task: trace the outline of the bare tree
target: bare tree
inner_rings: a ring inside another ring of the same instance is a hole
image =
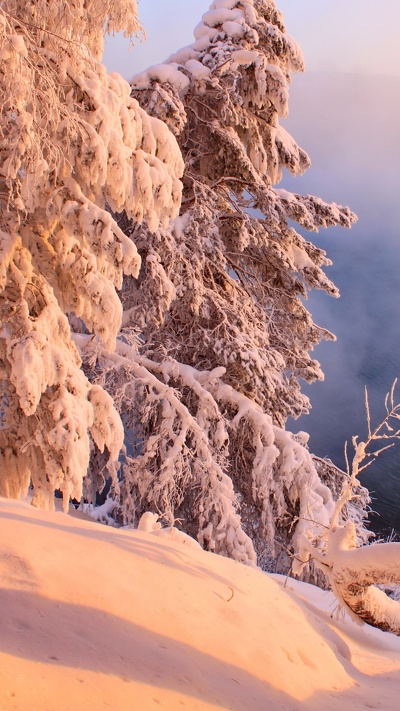
[[[386,415],[376,427],[372,427],[367,392],[366,393],[366,408],[368,432],[365,442],[353,437],[354,456],[347,466],[347,478],[343,485],[341,493],[336,502],[330,524],[325,533],[324,540],[324,550],[317,551],[312,544],[308,543],[309,551],[317,565],[327,576],[341,607],[347,610],[352,617],[363,620],[376,627],[400,635],[400,602],[392,599],[379,586],[400,584],[400,544],[395,542],[371,544],[359,547],[354,522],[350,520],[343,521],[343,509],[359,494],[360,488],[359,475],[382,453],[400,439],[400,404],[395,402],[395,381],[385,400]]]

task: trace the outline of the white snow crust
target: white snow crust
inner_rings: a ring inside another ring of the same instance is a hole
[[[208,553],[170,536],[160,538],[150,524],[154,517],[139,531],[104,527],[77,512],[78,517],[38,510],[21,501],[0,499],[0,708],[4,711],[65,711],[73,709],[144,711],[187,709],[191,711],[289,711],[397,710],[400,678],[400,638],[366,626],[360,627],[347,618],[336,620],[333,616],[333,596],[313,586],[266,574],[232,560]]]

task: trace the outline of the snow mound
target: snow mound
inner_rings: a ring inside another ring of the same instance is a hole
[[[257,711],[289,709],[293,711],[379,708],[395,711],[400,677],[400,639],[365,626],[361,629],[348,620],[331,620],[332,597],[311,586],[270,576],[260,571],[150,532],[106,528],[94,522],[62,514],[39,511],[20,501],[0,499],[0,708],[4,711],[92,709],[122,711],[163,709]]]

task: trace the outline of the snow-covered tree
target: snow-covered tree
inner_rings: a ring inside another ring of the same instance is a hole
[[[111,351],[121,324],[122,308],[116,290],[121,287],[123,274],[137,276],[141,261],[133,241],[123,234],[108,210],[124,211],[137,224],[145,222],[151,231],[176,216],[180,202],[182,159],[175,139],[162,121],[149,117],[130,95],[130,86],[117,74],[108,74],[99,61],[102,54],[104,32],[125,29],[128,35],[140,31],[134,0],[4,0],[0,7],[0,248],[0,366],[1,370],[0,495],[17,496],[33,481],[35,504],[51,507],[55,488],[62,490],[66,507],[70,496],[81,497],[82,479],[86,474],[91,446],[106,454],[105,461],[111,472],[123,442],[123,428],[110,396],[85,377],[67,318],[78,320]]]
[[[143,262],[138,279],[126,279],[123,286],[124,324],[112,361],[93,340],[84,353],[87,368],[118,400],[126,430],[128,455],[123,468],[122,499],[124,522],[135,522],[148,507],[162,514],[170,521],[179,518],[184,529],[197,537],[205,547],[253,563],[256,549],[259,562],[266,566],[279,555],[279,548],[309,535],[315,540],[321,533],[315,522],[328,525],[334,504],[331,489],[324,484],[306,447],[307,435],[293,435],[284,429],[286,418],[306,412],[310,404],[300,390],[299,379],[311,381],[322,377],[320,366],[308,353],[323,338],[333,337],[314,323],[302,300],[310,288],[320,288],[336,297],[337,291],[322,269],[330,263],[322,250],[302,237],[291,224],[293,220],[311,232],[336,223],[349,227],[355,218],[349,209],[276,188],[284,168],[299,175],[309,166],[309,159],[278,121],[287,115],[290,73],[303,69],[302,55],[296,43],[286,34],[282,16],[270,0],[215,0],[195,31],[195,42],[132,80],[132,94],[150,114],[163,120],[176,135],[185,160],[183,201],[180,216],[154,233],[132,223],[122,214],[119,225],[134,239]]]

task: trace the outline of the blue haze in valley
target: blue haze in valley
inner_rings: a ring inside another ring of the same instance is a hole
[[[368,388],[372,422],[377,424],[384,413],[384,398],[394,379],[400,376],[400,126],[400,77],[384,77],[363,75],[310,73],[295,78],[291,88],[290,116],[284,125],[311,156],[312,166],[303,177],[284,177],[283,186],[295,192],[316,194],[326,200],[349,205],[358,216],[358,223],[350,230],[330,228],[310,237],[314,242],[326,250],[333,263],[326,271],[340,290],[342,298],[335,300],[319,292],[312,292],[307,304],[315,322],[337,334],[337,343],[325,342],[315,349],[315,357],[321,362],[326,381],[303,387],[312,402],[312,413],[289,425],[295,430],[302,429],[311,434],[310,447],[315,454],[329,457],[339,466],[344,467],[344,442],[358,433],[362,439],[366,433],[364,386]],[[380,515],[372,518],[373,527],[400,529],[400,441],[393,449],[382,454],[362,476],[362,481],[374,495],[373,508]],[[397,397],[400,402],[400,384]]]

